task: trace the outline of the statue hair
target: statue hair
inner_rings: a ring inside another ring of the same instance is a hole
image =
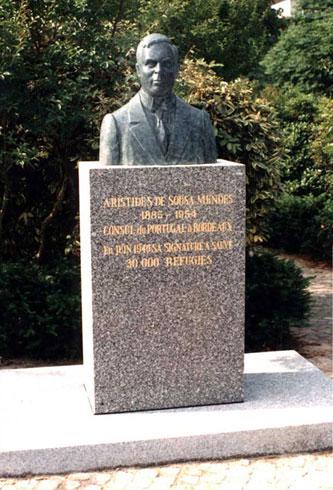
[[[155,44],[165,43],[169,45],[172,51],[174,58],[175,62],[178,63],[178,48],[172,43],[168,37],[162,34],[153,33],[144,37],[140,42],[137,47],[136,54],[136,58],[137,62],[140,62],[144,48],[148,48]]]

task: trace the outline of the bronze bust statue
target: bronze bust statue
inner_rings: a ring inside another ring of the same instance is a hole
[[[167,37],[161,34],[151,34],[142,39],[137,48],[136,56],[137,60],[136,69],[141,85],[139,92],[125,105],[113,113],[105,116],[102,123],[100,138],[100,163],[106,165],[159,165],[195,163],[211,163],[216,161],[216,150],[215,139],[212,126],[207,112],[194,108],[176,96],[173,92],[173,87],[178,71],[178,50]]]

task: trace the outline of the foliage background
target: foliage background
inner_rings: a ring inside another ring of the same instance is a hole
[[[2,261],[0,284],[0,338],[5,354],[56,357],[62,355],[80,357],[78,200],[77,161],[97,159],[99,126],[104,114],[122,106],[138,88],[134,71],[136,43],[147,32],[161,31],[170,36],[181,49],[182,70],[175,90],[192,104],[207,109],[214,124],[220,157],[245,163],[247,172],[247,237],[249,273],[247,279],[247,306],[251,311],[247,325],[247,342],[250,347],[257,338],[259,347],[266,348],[284,337],[290,323],[299,323],[306,317],[308,298],[304,292],[306,285],[292,267],[280,265],[275,257],[267,257],[255,248],[269,238],[272,245],[289,249],[295,245],[294,236],[303,236],[304,220],[312,218],[309,235],[300,240],[302,250],[326,258],[332,239],[332,132],[332,1],[300,0],[296,17],[288,22],[279,18],[267,0],[39,0],[0,0],[0,257]],[[261,311],[261,294],[268,289],[269,281],[281,303],[277,311],[266,301],[267,308]],[[282,290],[297,292],[299,316],[284,302]],[[285,222],[291,226],[287,233]]]
[[[80,359],[82,355],[81,324],[80,280],[79,264],[71,263],[66,258],[58,261],[55,265],[40,265],[36,263],[14,262],[0,264],[0,355],[1,359],[12,358],[25,358],[55,360]]]
[[[141,36],[152,30],[161,30],[172,37],[182,48],[182,57],[191,49],[197,60],[199,56],[217,60],[213,67],[227,78],[250,72],[259,64],[254,61],[272,45],[278,34],[279,21],[266,0],[240,1],[195,0],[177,1],[152,0],[147,2],[133,1],[72,0],[18,1],[0,0],[1,27],[0,36],[0,108],[0,137],[1,159],[0,182],[0,231],[2,256],[7,259],[33,258],[46,263],[73,250],[78,240],[77,215],[77,160],[98,160],[98,137],[100,121],[105,113],[118,107],[133,94],[137,87],[134,74],[134,48]],[[214,113],[219,139],[220,155],[253,163],[258,156],[258,166],[265,167],[265,156],[272,150],[271,162],[266,165],[273,167],[277,159],[277,128],[264,101],[255,100],[250,86],[243,83],[219,86],[219,82],[210,75],[212,90],[225,106]],[[187,63],[183,81],[191,79],[190,69],[197,70],[192,74],[198,78],[198,65]],[[192,100],[202,106],[209,103],[208,97],[200,99],[202,92],[191,95]],[[268,187],[263,183],[258,203],[268,199]],[[220,129],[222,118],[228,113],[228,128]],[[250,219],[262,215],[259,204]],[[260,235],[255,224],[251,223],[252,236]],[[236,48],[239,52],[237,65],[233,63]],[[252,147],[250,141],[252,132],[257,133]],[[235,115],[231,112],[237,104],[241,104]],[[202,77],[208,65],[201,66]],[[244,14],[239,17],[239,8]],[[275,182],[276,174],[270,179]]]
[[[333,86],[333,5],[332,0],[298,0],[296,12],[291,24],[288,29],[283,32],[279,40],[266,56],[262,63],[269,81],[275,85],[285,88],[297,85],[300,90],[310,93],[324,94],[331,97]]]
[[[268,232],[271,246],[289,251],[305,253],[317,259],[332,260],[333,223],[333,110],[332,88],[333,76],[333,0],[299,0],[295,16],[291,21],[289,27],[281,35],[279,40],[263,59],[262,64],[266,72],[266,83],[272,84],[264,89],[265,94],[276,108],[286,147],[286,154],[282,167],[283,192],[272,208],[268,221]]]

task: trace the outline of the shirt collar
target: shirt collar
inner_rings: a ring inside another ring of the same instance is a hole
[[[147,93],[141,88],[139,93],[141,102],[143,106],[153,112],[161,108],[165,110],[173,110],[175,106],[176,102],[176,96],[172,93],[165,97],[153,97]]]

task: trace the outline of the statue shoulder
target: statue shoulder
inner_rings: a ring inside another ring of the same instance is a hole
[[[121,125],[124,123],[127,123],[128,115],[130,108],[137,103],[137,96],[132,97],[127,103],[118,109],[111,113],[109,113],[104,116],[103,122],[103,124],[105,120],[105,125],[112,125],[116,124]]]
[[[103,124],[108,125],[114,125],[116,121],[118,123],[122,121],[126,116],[127,112],[127,108],[128,104],[127,104],[122,107],[111,113],[107,113],[104,117],[103,120]]]
[[[209,117],[208,113],[203,109],[200,109],[189,104],[185,101],[177,96],[177,102],[180,106],[180,110],[189,114],[189,117],[194,119],[195,120],[200,121],[204,118]]]
[[[207,111],[203,109],[200,109],[189,104],[183,100],[177,97],[177,104],[179,105],[180,111],[184,116],[187,120],[191,121],[191,124],[204,134],[211,131],[211,122],[210,117]]]

